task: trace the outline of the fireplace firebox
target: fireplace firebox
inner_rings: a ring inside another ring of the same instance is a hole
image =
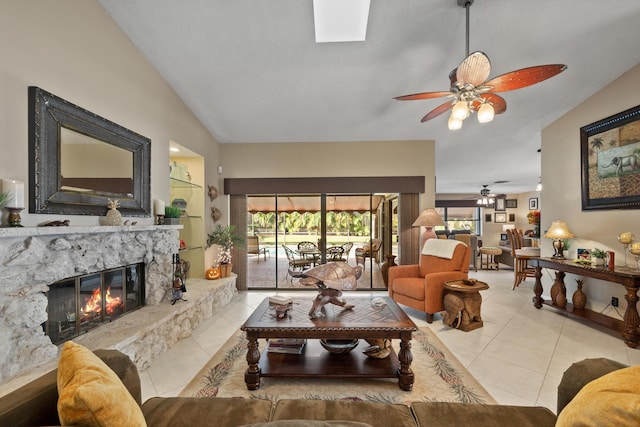
[[[49,336],[53,344],[59,344],[82,334],[97,326],[109,322],[122,315],[144,306],[144,264],[141,263],[70,278],[51,284],[47,293],[48,301],[48,319],[43,325],[44,333]]]

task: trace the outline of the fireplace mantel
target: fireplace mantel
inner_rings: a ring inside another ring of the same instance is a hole
[[[132,225],[128,226],[53,226],[31,227],[10,227],[0,228],[0,239],[5,238],[27,237],[34,236],[52,236],[76,234],[88,234],[111,233],[131,232],[132,231],[138,232],[162,230],[178,230],[182,228],[182,225]]]

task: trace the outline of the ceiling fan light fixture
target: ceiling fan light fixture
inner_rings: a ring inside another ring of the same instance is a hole
[[[453,114],[452,114],[449,119],[448,122],[448,129],[451,130],[459,130],[462,126],[462,120],[461,120],[454,118]]]
[[[493,106],[489,103],[483,103],[478,110],[477,114],[477,118],[479,123],[487,123],[492,121],[494,117],[494,110]]]
[[[451,115],[453,118],[461,121],[465,119],[469,116],[469,108],[466,101],[460,100],[458,100],[453,106]]]

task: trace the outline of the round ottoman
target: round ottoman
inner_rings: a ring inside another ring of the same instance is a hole
[[[499,263],[495,261],[495,255],[502,255],[502,249],[497,247],[492,247],[484,246],[479,249],[480,259],[480,268],[489,270],[494,268],[499,271]]]

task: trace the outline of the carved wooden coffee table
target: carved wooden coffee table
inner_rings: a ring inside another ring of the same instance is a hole
[[[245,373],[245,380],[248,390],[258,390],[261,377],[299,377],[352,378],[356,377],[377,378],[398,378],[398,385],[402,390],[411,391],[414,381],[414,375],[410,367],[412,361],[411,344],[412,333],[417,330],[416,325],[390,297],[382,298],[387,304],[380,308],[371,307],[371,297],[346,297],[347,302],[356,306],[347,310],[331,304],[325,306],[326,316],[313,319],[309,319],[308,312],[312,305],[315,294],[310,294],[308,298],[303,297],[295,298],[289,317],[278,320],[275,316],[275,311],[266,298],[243,325],[240,329],[246,332],[248,343],[247,359],[248,367]],[[262,338],[303,338],[308,340],[301,355],[266,352],[261,356],[257,340]],[[371,358],[361,353],[370,345],[364,340],[373,338],[400,339],[400,350],[397,356],[393,350],[390,356],[384,359]],[[356,339],[360,339],[359,345],[350,352],[341,354],[331,353],[320,346],[319,339],[336,340]]]

